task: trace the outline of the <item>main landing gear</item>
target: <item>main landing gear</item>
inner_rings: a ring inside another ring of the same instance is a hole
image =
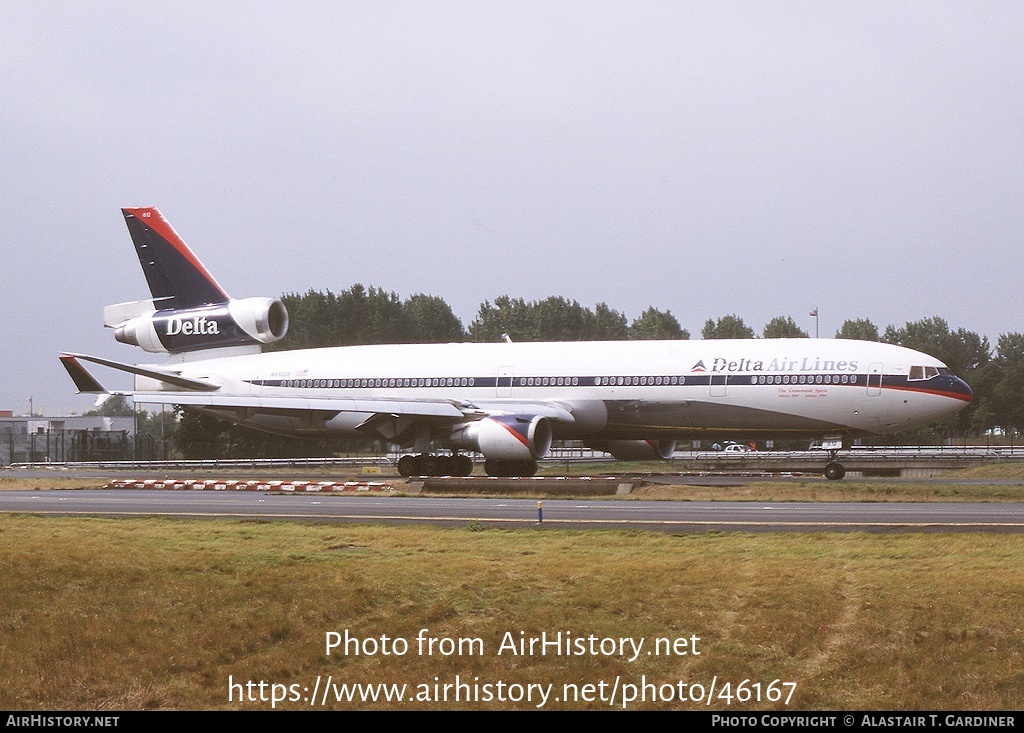
[[[440,455],[423,454],[419,455],[403,455],[398,462],[398,472],[404,477],[443,476],[468,476],[472,474],[473,468],[473,462],[468,456],[459,454],[453,455]]]
[[[432,477],[453,476],[462,477],[471,476],[473,469],[473,463],[469,456],[460,454],[448,455],[419,454],[421,455],[405,455],[400,458],[397,465],[399,473],[404,477]],[[527,477],[535,475],[537,468],[537,462],[532,460],[510,460],[486,459],[484,467],[487,475],[493,477]]]
[[[537,462],[532,460],[509,460],[487,459],[485,462],[485,471],[489,477],[527,477],[534,476],[537,470]]]

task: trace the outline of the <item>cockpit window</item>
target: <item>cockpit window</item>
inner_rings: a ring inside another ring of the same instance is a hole
[[[909,380],[927,380],[937,376],[940,372],[940,368],[929,366],[911,366],[909,374]]]

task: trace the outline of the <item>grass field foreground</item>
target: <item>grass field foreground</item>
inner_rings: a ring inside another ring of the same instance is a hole
[[[0,709],[270,708],[270,702],[229,701],[229,682],[262,681],[312,690],[318,677],[346,683],[428,685],[474,679],[480,684],[552,685],[546,708],[608,708],[607,701],[556,702],[566,683],[580,685],[657,683],[729,686],[796,682],[788,709],[1018,709],[1024,705],[1023,536],[966,534],[670,534],[615,531],[518,531],[341,525],[148,519],[65,518],[12,515],[0,517]],[[641,654],[633,661],[612,653],[573,656],[497,654],[507,632],[517,639],[561,631],[580,637],[644,640],[649,651],[657,638],[697,638],[698,654]],[[359,639],[403,638],[411,646],[405,655],[325,653],[325,633],[346,631]],[[534,708],[536,702],[340,702],[329,699],[328,708]],[[423,628],[431,639],[481,639],[483,654],[419,654],[415,643]],[[710,709],[785,708],[781,703],[717,699]],[[631,708],[697,708],[696,702],[632,702]],[[301,700],[277,707],[310,707]]]

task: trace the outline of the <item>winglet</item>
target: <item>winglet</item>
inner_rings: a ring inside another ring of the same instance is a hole
[[[108,392],[78,361],[74,355],[64,354],[59,357],[62,364],[65,368],[74,382],[77,388],[79,393],[94,394],[108,394]]]

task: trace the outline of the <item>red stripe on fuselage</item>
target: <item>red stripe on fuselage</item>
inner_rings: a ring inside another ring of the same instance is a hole
[[[933,389],[904,386],[884,385],[883,389],[890,389],[900,391],[904,391],[928,394],[961,400],[967,402],[971,402],[973,395],[967,395],[960,393]]]
[[[230,298],[212,275],[196,257],[156,207],[143,207],[141,208],[126,208],[121,210],[132,215],[153,230],[172,246],[206,279],[223,295],[225,302]]]

